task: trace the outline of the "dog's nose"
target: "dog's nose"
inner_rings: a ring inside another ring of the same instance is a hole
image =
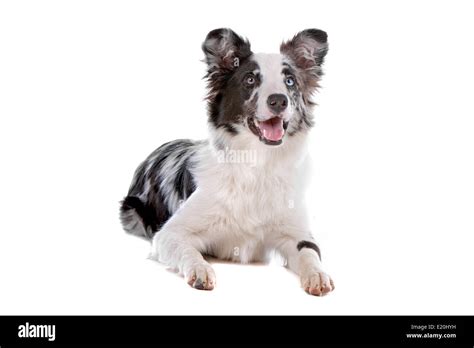
[[[278,114],[285,110],[288,104],[288,100],[286,96],[283,94],[273,94],[268,97],[267,102],[268,107],[275,113]]]

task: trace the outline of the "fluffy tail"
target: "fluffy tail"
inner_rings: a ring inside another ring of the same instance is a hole
[[[120,220],[125,231],[131,234],[150,240],[156,230],[156,226],[152,226],[154,225],[149,223],[154,220],[152,217],[154,213],[152,208],[143,203],[141,199],[135,196],[128,196],[121,202],[120,213]]]

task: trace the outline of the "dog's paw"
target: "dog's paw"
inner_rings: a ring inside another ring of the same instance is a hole
[[[307,272],[301,276],[301,283],[304,290],[309,294],[317,296],[323,296],[335,289],[334,283],[330,276],[322,271],[318,270],[313,270]]]
[[[187,283],[191,286],[196,289],[203,290],[213,290],[216,282],[216,279],[214,271],[210,265],[206,263],[201,263],[192,266],[185,276]]]

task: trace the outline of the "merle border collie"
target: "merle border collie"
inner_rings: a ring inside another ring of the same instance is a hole
[[[328,49],[327,34],[319,29],[306,29],[280,45],[280,54],[256,54],[251,51],[250,42],[229,29],[215,29],[208,34],[202,46],[207,66],[209,139],[204,141],[177,140],[166,143],[153,152],[137,169],[127,195],[121,204],[120,216],[125,231],[152,240],[151,257],[182,273],[187,283],[196,289],[211,290],[216,284],[215,272],[203,256],[208,256],[244,263],[255,261],[265,262],[275,253],[281,255],[289,268],[299,275],[303,289],[310,294],[320,296],[334,290],[334,282],[322,269],[320,251],[311,234],[304,205],[304,188],[308,171],[307,138],[312,125],[312,94],[317,90],[322,71],[321,67]]]

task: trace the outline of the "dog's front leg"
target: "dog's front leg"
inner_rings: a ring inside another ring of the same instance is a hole
[[[299,275],[303,289],[311,295],[322,296],[334,290],[334,283],[330,276],[323,271],[319,248],[315,243],[310,233],[302,233],[299,229],[293,231],[289,230],[282,232],[277,244],[277,251],[286,259],[288,268]]]
[[[215,273],[211,266],[204,258],[201,253],[206,251],[207,242],[203,236],[206,229],[206,222],[199,213],[195,211],[196,202],[198,197],[192,196],[180,209],[155,235],[152,242],[152,258],[156,259],[162,263],[178,270],[183,275],[188,284],[197,289],[202,290],[211,290],[214,288],[216,281]]]

